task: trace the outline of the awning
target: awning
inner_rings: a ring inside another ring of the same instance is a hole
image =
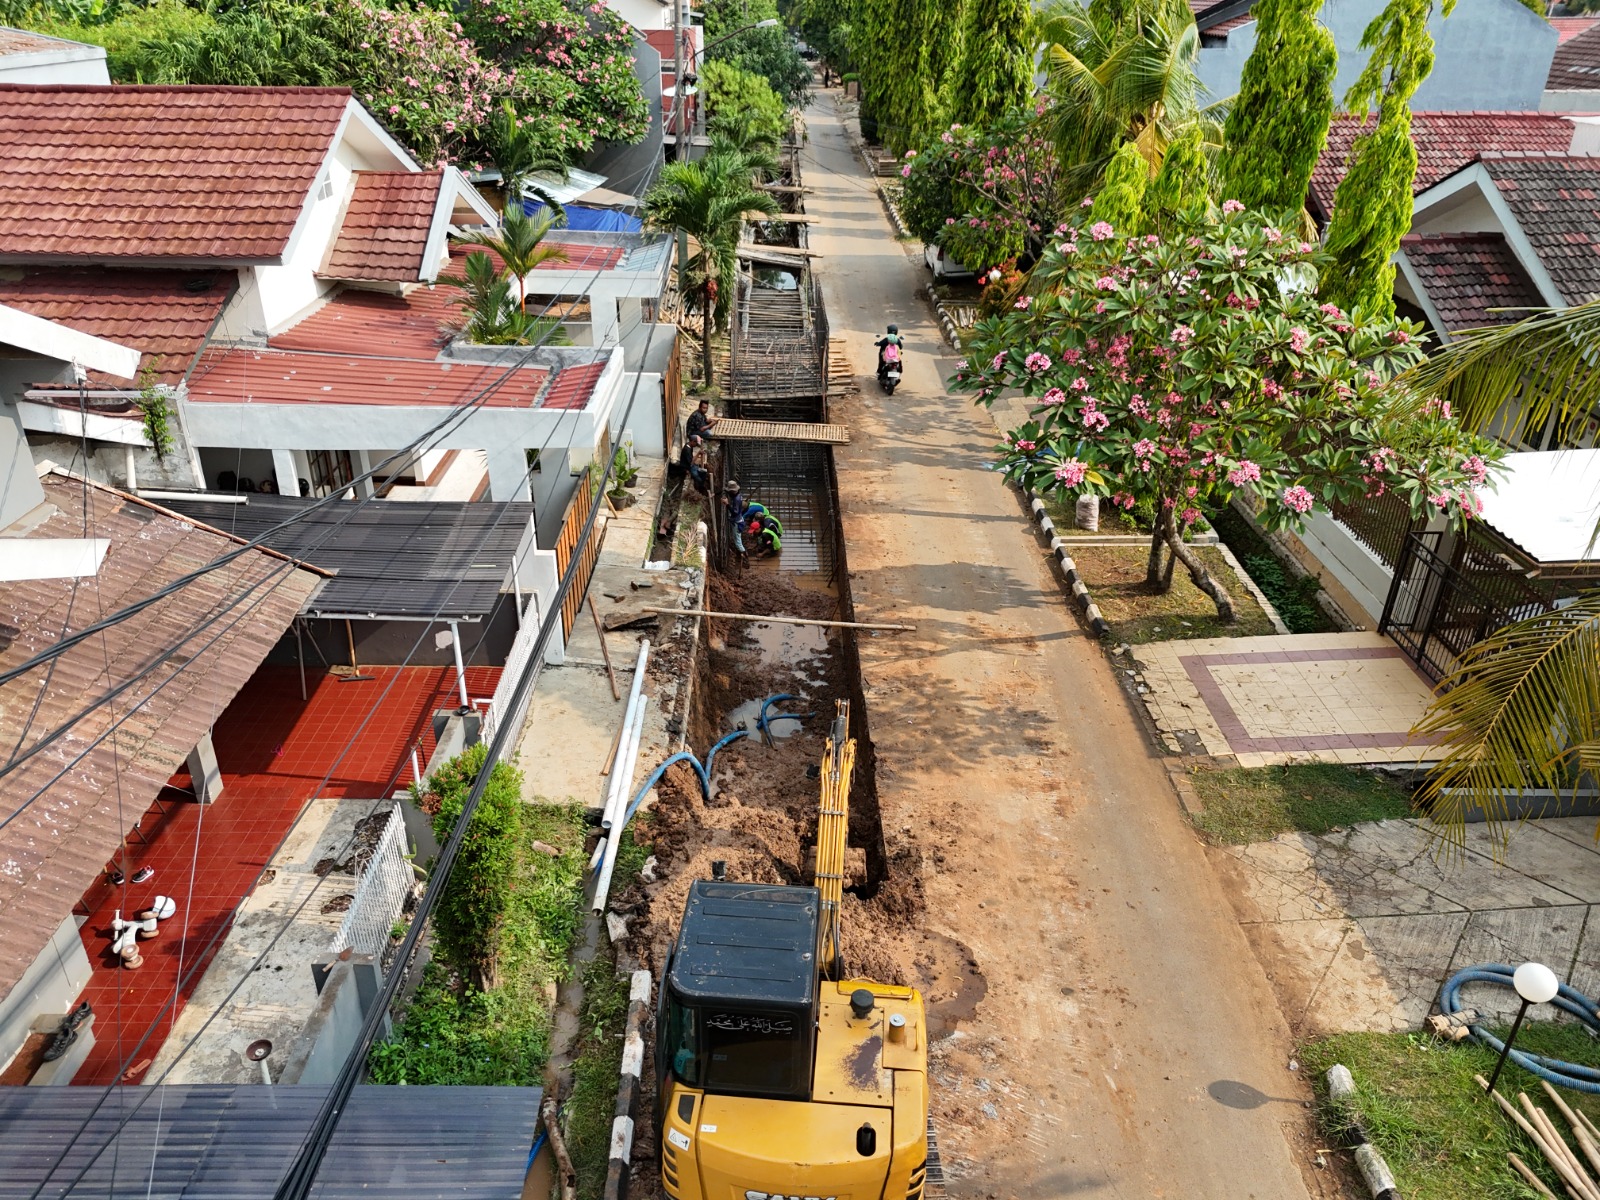
[[[221,499],[168,500],[163,503],[195,521],[251,539],[263,537],[271,548],[335,574],[301,609],[304,616],[410,620],[429,619],[478,621],[491,614],[509,577],[513,558],[528,532],[535,508],[531,503],[382,501],[359,506],[337,502],[309,511],[317,502],[307,498],[249,494],[240,503]],[[286,529],[273,528],[298,516]]]
[[[134,1200],[227,1197],[231,1200],[270,1200],[293,1162],[330,1089],[316,1085],[162,1085],[134,1088],[0,1087],[0,1189],[5,1195]],[[356,1086],[339,1120],[309,1194],[317,1200],[347,1200],[404,1197],[411,1200],[517,1200],[521,1196],[542,1092],[529,1087],[368,1086]]]
[[[1600,448],[1515,453],[1504,456],[1505,473],[1483,495],[1483,521],[1541,565],[1600,563],[1600,543],[1595,543],[1595,531],[1600,522]]]

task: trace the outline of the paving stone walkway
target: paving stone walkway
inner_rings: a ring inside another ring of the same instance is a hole
[[[1477,963],[1541,961],[1587,996],[1600,989],[1600,921],[1592,912],[1600,900],[1600,852],[1592,816],[1532,821],[1515,828],[1499,859],[1488,826],[1468,825],[1466,850],[1443,856],[1420,822],[1399,820],[1363,824],[1325,835],[1287,834],[1268,842],[1211,851],[1226,878],[1238,916],[1276,987],[1291,1022],[1303,1032],[1415,1030],[1432,1010],[1442,983],[1455,971]],[[1474,988],[1466,1002],[1484,1012],[1515,1013],[1514,997],[1504,989]]]
[[[1184,753],[1235,757],[1241,766],[1252,767],[1295,761],[1334,761],[1348,763],[1412,763],[1429,758],[1429,746],[1412,741],[1409,731],[1429,704],[1431,688],[1390,638],[1362,632],[1167,641],[1139,646],[1134,653],[1146,706],[1169,747]]]

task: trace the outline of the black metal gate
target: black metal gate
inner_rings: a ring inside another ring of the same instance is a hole
[[[1448,675],[1468,648],[1504,625],[1554,609],[1550,596],[1500,552],[1474,537],[1475,530],[1448,538],[1440,530],[1409,533],[1402,547],[1379,629],[1399,645],[1428,678],[1436,682]]]

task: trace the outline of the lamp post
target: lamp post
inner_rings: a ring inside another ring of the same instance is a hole
[[[681,21],[675,37],[674,112],[675,138],[675,161],[686,161],[684,112],[687,89],[695,80],[694,68],[697,59],[702,60],[709,50],[752,30],[775,27],[782,23],[776,18],[768,18],[733,31],[688,54],[688,74],[682,70],[683,44]],[[679,8],[675,10],[675,16],[681,16],[683,0],[678,0]]]
[[[1494,1071],[1489,1080],[1488,1091],[1492,1094],[1499,1076],[1528,1009],[1532,1004],[1545,1003],[1555,998],[1559,990],[1559,982],[1552,970],[1542,964],[1527,962],[1518,967],[1513,974],[1513,985],[1521,1000],[1521,1007],[1505,1041]]]

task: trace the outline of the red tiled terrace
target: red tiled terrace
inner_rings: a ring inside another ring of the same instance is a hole
[[[214,804],[202,807],[189,800],[187,774],[175,775],[160,799],[165,812],[152,808],[141,824],[149,843],[130,840],[125,874],[149,865],[156,873],[145,885],[99,886],[84,897],[91,915],[81,930],[93,975],[82,996],[94,1007],[96,1046],[73,1082],[106,1085],[126,1073],[130,1082],[138,1082],[227,931],[236,905],[247,895],[309,800],[319,797],[379,799],[412,782],[410,748],[420,743],[419,757],[425,763],[433,745],[431,714],[458,703],[453,667],[361,668],[370,682],[346,682],[324,672],[308,672],[308,700],[301,701],[298,669],[270,664],[259,669],[218,721],[213,735],[225,788]],[[136,971],[113,965],[109,927],[115,910],[139,911],[158,894],[172,896],[178,908],[156,939],[141,944],[144,962]],[[491,696],[501,668],[468,668],[468,693],[474,699]]]

